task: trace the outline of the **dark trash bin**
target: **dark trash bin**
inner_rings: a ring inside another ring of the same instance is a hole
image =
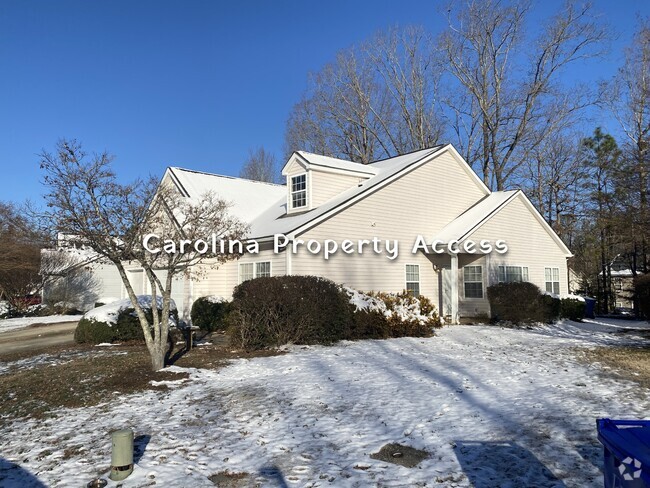
[[[585,317],[588,318],[595,318],[595,311],[596,299],[594,298],[588,297],[584,297],[585,301]]]
[[[603,467],[605,488],[641,488],[650,487],[650,420],[625,420],[597,419],[598,438],[604,447],[604,463]]]

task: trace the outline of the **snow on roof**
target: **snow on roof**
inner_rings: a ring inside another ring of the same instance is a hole
[[[488,219],[517,194],[520,190],[511,190],[494,192],[484,198],[448,224],[435,236],[435,239],[442,241],[444,243],[465,238],[483,222]]]
[[[377,187],[390,178],[439,150],[442,146],[435,147],[422,150],[370,164],[377,173],[357,186],[343,192],[319,207],[306,212],[290,216],[286,216],[286,197],[276,202],[268,209],[251,222],[250,238],[258,238],[269,237],[275,234],[287,234],[322,216],[334,211],[345,203]],[[349,163],[357,165],[359,163]]]
[[[612,269],[611,272],[611,276],[614,277],[631,277],[635,276],[634,272],[630,269],[622,269],[616,270]],[[643,273],[639,271],[637,271],[636,275],[642,275]],[[598,274],[602,276],[602,271]]]
[[[197,198],[208,192],[214,192],[218,197],[228,201],[232,204],[229,213],[245,222],[250,222],[281,199],[286,201],[286,186],[227,176],[212,174],[175,167],[170,167],[168,170],[172,178],[190,198]]]
[[[363,164],[331,157],[316,154],[303,151],[296,151],[299,155],[313,165],[339,169],[364,173],[371,175],[377,174],[377,170],[371,166]]]

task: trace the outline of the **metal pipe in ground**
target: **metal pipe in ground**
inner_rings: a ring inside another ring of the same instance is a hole
[[[133,451],[134,437],[132,429],[123,429],[112,432],[112,450],[110,480],[117,481],[123,480],[129,476],[133,471]]]

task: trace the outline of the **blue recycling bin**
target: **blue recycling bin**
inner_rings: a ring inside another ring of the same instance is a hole
[[[595,311],[596,299],[594,298],[588,297],[584,297],[585,301],[585,317],[590,318],[595,318]]]
[[[604,447],[604,463],[603,467],[605,488],[650,488],[650,420],[625,420],[597,419],[598,438]]]

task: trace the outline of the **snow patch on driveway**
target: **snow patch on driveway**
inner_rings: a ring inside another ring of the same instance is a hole
[[[36,324],[51,324],[69,322],[78,322],[82,316],[78,315],[51,315],[53,316],[33,317],[26,317],[6,319],[0,319],[0,333],[23,328]]]

